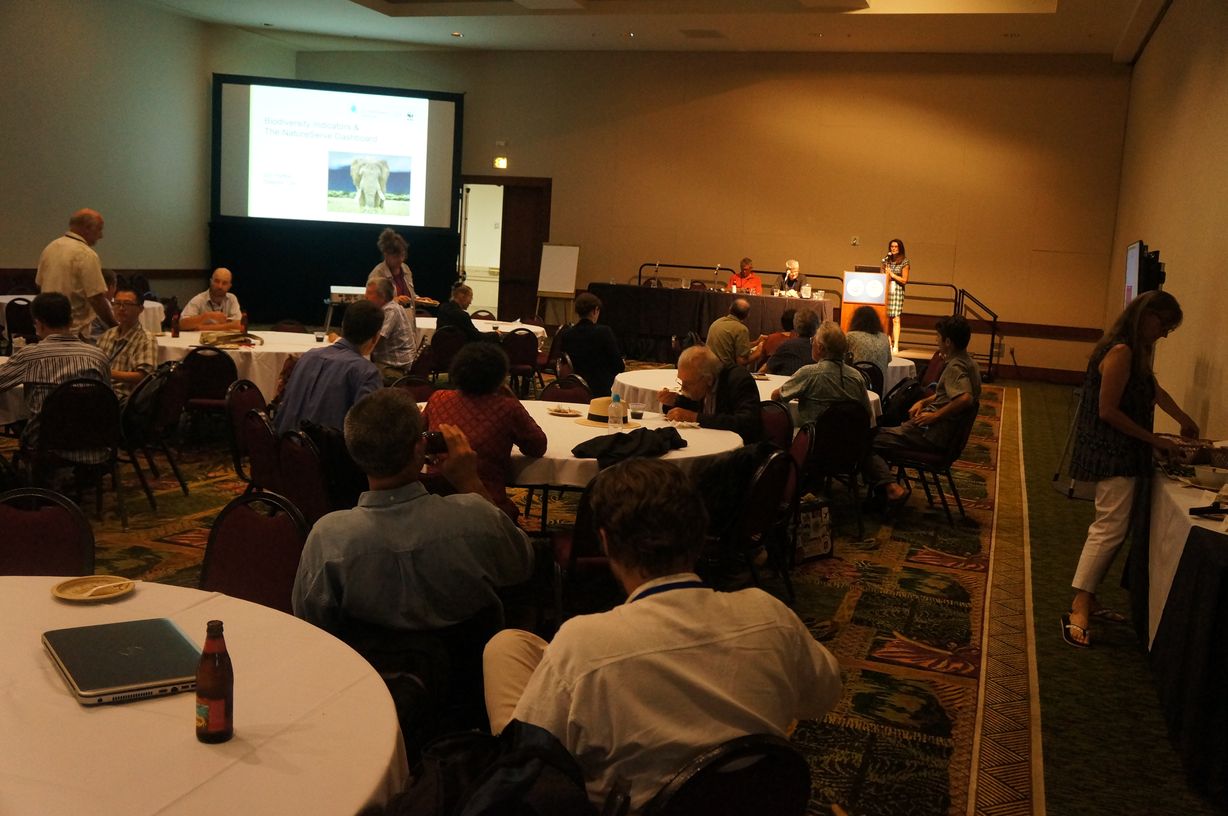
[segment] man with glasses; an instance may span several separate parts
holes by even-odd
[[[143,301],[135,289],[129,286],[121,286],[116,289],[111,305],[119,324],[102,333],[98,342],[99,348],[110,360],[112,386],[121,402],[127,399],[135,385],[156,367],[157,352],[155,339],[140,326],[140,317],[143,310]]]

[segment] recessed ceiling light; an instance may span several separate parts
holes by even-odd
[[[455,32],[451,32],[451,36],[455,38],[463,38],[463,33],[458,31],[453,31]]]

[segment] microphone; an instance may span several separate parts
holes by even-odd
[[[890,253],[883,257],[882,262],[883,264],[889,263],[891,257]]]

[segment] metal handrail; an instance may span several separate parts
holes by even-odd
[[[983,320],[988,320],[990,327],[990,342],[988,359],[985,376],[986,381],[993,382],[997,346],[999,338],[998,331],[998,315],[980,300],[965,289],[960,289],[957,304],[959,312],[967,317],[970,312],[968,301],[970,301],[984,313],[979,315],[973,312],[974,319]]]

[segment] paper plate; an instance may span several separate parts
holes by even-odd
[[[78,602],[95,602],[109,600],[131,593],[135,589],[136,581],[119,576],[107,575],[92,575],[70,579],[60,583],[52,588],[52,594],[56,597],[64,600]],[[86,594],[95,588],[108,584],[117,584],[92,595]]]
[[[567,408],[560,406],[551,406],[547,409],[547,413],[553,416],[560,417],[576,417],[581,416],[581,412],[577,409],[571,408]]]

